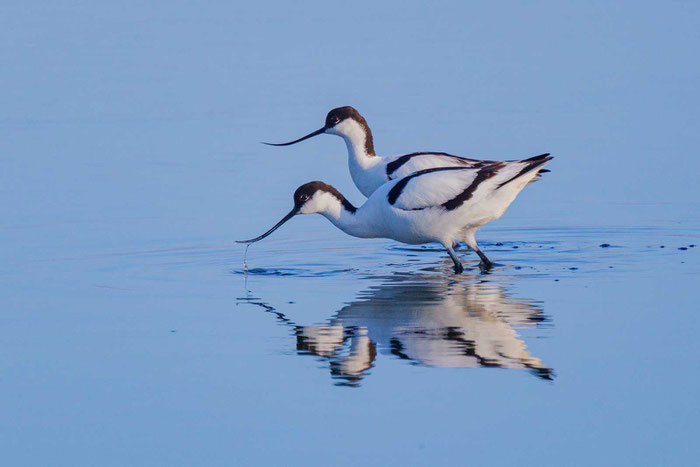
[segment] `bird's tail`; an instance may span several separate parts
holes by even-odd
[[[531,173],[536,170],[539,172],[536,175],[548,170],[542,168],[545,164],[553,158],[548,152],[540,155],[519,161],[517,164],[521,166],[521,170],[511,177],[498,185],[498,189],[522,177]]]

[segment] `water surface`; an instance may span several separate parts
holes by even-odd
[[[698,158],[698,6],[690,2],[653,5],[593,3],[574,5],[510,3],[500,6],[406,2],[377,4],[116,4],[67,2],[39,7],[11,1],[0,19],[3,94],[0,110],[0,295],[1,445],[5,461],[13,465],[448,464],[690,464],[698,457],[697,286],[699,273],[700,201],[697,188]],[[357,206],[363,202],[348,176],[344,144],[327,135],[287,148],[267,148],[258,141],[292,139],[320,127],[329,108],[351,104],[370,121],[379,153],[435,150],[494,159],[553,153],[552,172],[523,191],[504,217],[478,232],[479,243],[497,265],[488,275],[479,272],[476,256],[462,249],[465,274],[454,276],[449,258],[437,245],[415,246],[348,238],[319,216],[300,216],[249,250],[244,271],[244,248],[232,241],[261,233],[290,209],[294,188],[315,178],[333,184]]]

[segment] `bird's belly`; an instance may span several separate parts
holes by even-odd
[[[389,233],[390,238],[403,243],[410,244],[421,244],[433,242],[440,242],[449,241],[456,237],[457,229],[451,224],[446,222],[445,216],[437,210],[429,209],[430,210],[410,211],[404,211],[398,210],[394,216],[393,222],[389,223]]]

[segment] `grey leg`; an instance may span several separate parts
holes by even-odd
[[[493,264],[483,252],[477,247],[475,251],[479,256],[481,260],[480,267],[481,269],[486,270],[490,269],[493,265]]]
[[[454,268],[455,274],[460,274],[462,273],[464,268],[463,267],[452,247],[446,247],[446,249],[449,255],[453,261],[454,263]]]
[[[475,231],[466,231],[464,239],[465,243],[469,246],[469,248],[476,252],[480,258],[481,261],[479,265],[482,270],[487,270],[491,268],[493,264],[488,258],[480,249],[478,246],[474,236]]]

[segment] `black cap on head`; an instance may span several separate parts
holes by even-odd
[[[325,128],[330,128],[336,125],[344,120],[351,118],[365,125],[367,124],[364,119],[357,110],[350,106],[343,106],[331,110],[327,115],[325,123]]]
[[[363,129],[366,136],[365,143],[365,149],[368,155],[372,156],[375,155],[374,150],[372,133],[366,121],[356,109],[351,106],[343,106],[331,110],[327,115],[324,128],[329,129],[334,127],[345,120],[352,119],[362,126]]]
[[[323,127],[307,135],[292,141],[284,143],[271,143],[263,142],[263,144],[274,146],[287,146],[295,144],[324,133],[333,128],[340,123],[346,120],[351,119],[359,123],[363,128],[366,136],[365,141],[365,147],[367,154],[371,156],[375,155],[371,131],[364,118],[352,106],[343,106],[331,110],[327,115],[325,123]]]
[[[301,186],[294,192],[294,200],[295,208],[300,209],[307,201],[311,199],[316,192],[320,191],[329,193],[339,200],[348,212],[355,212],[356,208],[334,187],[321,181],[312,181]]]
[[[295,206],[299,207],[312,198],[317,191],[321,190],[323,185],[327,185],[325,183],[318,181],[312,181],[301,186],[296,190],[293,196]]]
[[[344,196],[333,187],[321,181],[312,181],[301,186],[296,190],[293,197],[294,201],[294,206],[288,214],[274,226],[266,232],[258,237],[247,240],[237,240],[236,243],[253,243],[262,240],[271,234],[289,220],[299,213],[306,202],[310,200],[316,192],[321,191],[329,193],[338,199],[344,208],[351,213],[355,212],[356,208],[344,198]]]

